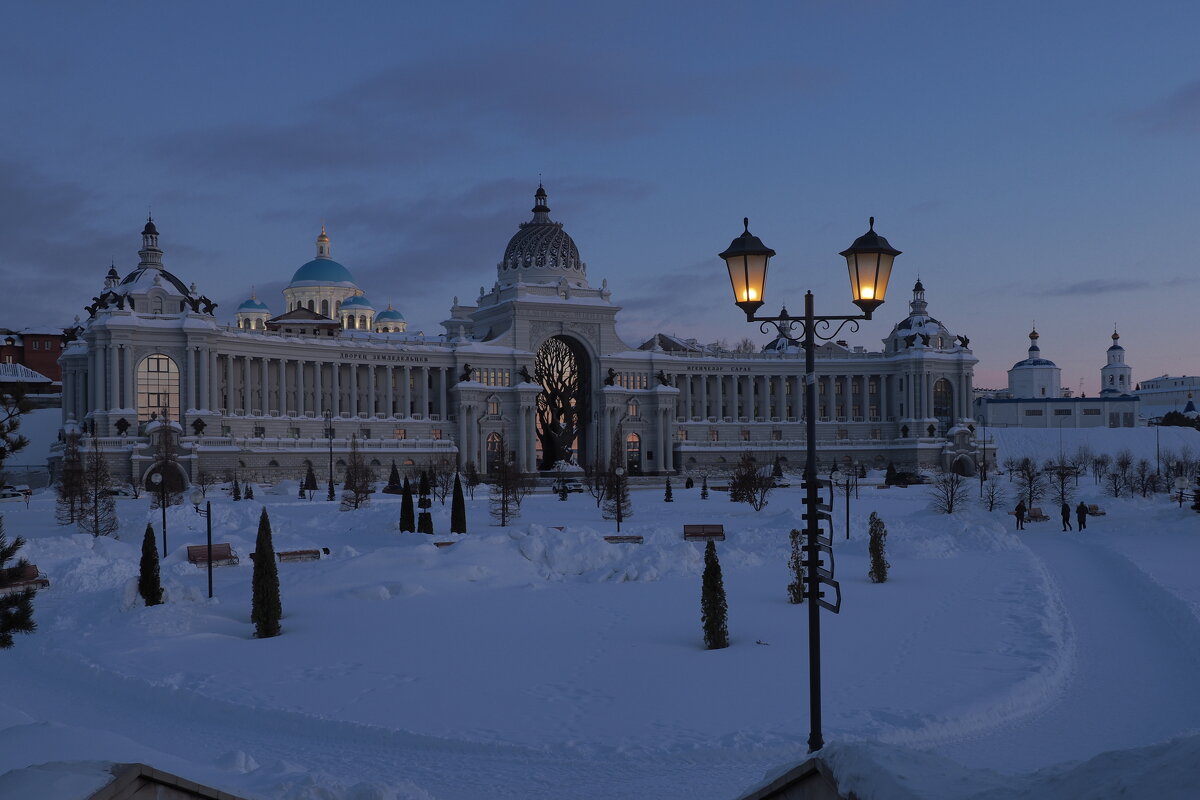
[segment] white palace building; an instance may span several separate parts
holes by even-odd
[[[400,311],[373,307],[347,268],[333,259],[331,241],[322,228],[314,259],[298,268],[283,293],[283,313],[275,314],[255,296],[240,305],[231,323],[218,320],[213,303],[165,267],[155,222],[146,222],[138,265],[124,276],[112,269],[62,356],[64,429],[104,452],[117,480],[144,481],[157,460],[148,434],[165,422],[178,433],[178,471],[186,482],[203,470],[223,475],[236,470],[259,479],[298,478],[311,463],[323,481],[330,448],[338,471],[354,440],[369,464],[417,467],[437,460],[492,471],[502,448],[527,473],[549,469],[562,460],[605,465],[617,452],[633,474],[718,472],[750,449],[764,465],[779,459],[797,467],[804,462],[803,353],[781,338],[758,353],[739,354],[659,334],[641,346],[629,346],[615,332],[618,311],[606,281],[592,287],[575,242],[550,215],[545,190],[538,186],[532,219],[522,224],[504,249],[492,287],[467,306],[455,299],[438,337],[409,333]],[[831,341],[817,350],[819,451],[822,464],[940,466],[972,474],[977,456],[972,423],[972,371],[976,361],[964,336],[957,336],[927,312],[924,286],[917,281],[907,311],[876,352]]]

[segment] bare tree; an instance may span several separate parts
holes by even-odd
[[[1072,488],[1074,472],[1073,468],[1067,465],[1060,464],[1049,467],[1045,470],[1050,488],[1051,496],[1056,505],[1070,504],[1072,500]]]
[[[940,513],[952,514],[966,504],[969,493],[967,479],[953,471],[946,471],[936,475],[930,482],[930,495],[933,508]]]
[[[607,474],[601,458],[597,456],[593,461],[585,466],[583,476],[583,482],[586,490],[595,500],[598,509],[606,497],[608,485]]]
[[[1105,474],[1104,481],[1105,493],[1115,498],[1120,497],[1122,492],[1128,487],[1124,477],[1118,469],[1115,468],[1110,470]]]
[[[1152,480],[1155,476],[1147,459],[1139,459],[1131,474],[1131,484],[1132,490],[1140,493],[1143,498],[1147,496],[1151,489]]]
[[[1114,469],[1120,473],[1123,483],[1126,488],[1130,487],[1132,483],[1132,470],[1134,462],[1134,458],[1131,452],[1127,448],[1119,451],[1113,463]]]
[[[489,511],[494,521],[502,527],[507,526],[511,520],[520,515],[520,485],[522,477],[512,454],[507,450],[505,439],[501,436],[496,454],[496,468],[493,474],[489,497]]]
[[[998,507],[1002,505],[1005,501],[1005,497],[1002,485],[997,481],[995,476],[991,475],[986,481],[983,486],[983,491],[982,502],[989,512],[993,512]]]
[[[84,468],[80,448],[80,437],[78,433],[70,433],[65,436],[62,464],[55,487],[57,497],[55,513],[56,521],[61,525],[75,524],[83,515],[84,480]]]
[[[94,438],[86,460],[83,477],[83,493],[82,514],[78,522],[80,530],[95,537],[111,535],[119,529],[119,523],[111,490],[111,480],[105,459],[96,446]]]
[[[457,473],[454,467],[448,459],[443,458],[438,461],[430,463],[428,471],[431,487],[431,494],[444,506],[449,495],[453,488],[454,479]]]
[[[1026,457],[1019,459],[1012,475],[1017,485],[1018,496],[1025,504],[1027,508],[1032,508],[1044,495],[1046,488],[1045,478],[1038,466],[1032,459]]]
[[[730,476],[729,485],[731,496],[735,501],[748,503],[756,511],[760,511],[767,503],[767,498],[774,484],[774,480],[768,471],[761,468],[755,461],[751,451],[744,451]]]
[[[471,499],[474,500],[474,491],[479,485],[481,481],[477,466],[474,461],[467,461],[463,468],[463,481],[466,488]]]
[[[193,482],[201,491],[202,496],[206,498],[209,490],[220,482],[219,476],[211,472],[201,470],[197,473]]]
[[[1006,457],[1003,462],[1003,466],[1004,470],[1007,475],[1010,482],[1013,480],[1014,474],[1020,462],[1019,458],[1011,457]]]
[[[1111,457],[1107,453],[1102,453],[1094,456],[1091,467],[1094,480],[1097,484],[1107,475],[1109,467],[1112,461]]]
[[[758,346],[750,337],[744,337],[733,347],[733,352],[739,354],[750,354],[758,352]]]
[[[366,464],[359,448],[356,436],[352,436],[350,441],[343,481],[343,492],[341,500],[341,510],[357,510],[368,503],[375,478],[372,468]]]

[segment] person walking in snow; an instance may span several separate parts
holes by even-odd
[[[1023,530],[1025,521],[1026,507],[1023,501],[1019,501],[1015,509],[1016,527],[1019,530]]]
[[[1073,530],[1070,522],[1071,512],[1070,506],[1065,501],[1061,505],[1061,517],[1063,526],[1062,530],[1065,531]]]
[[[1081,533],[1086,527],[1086,519],[1088,515],[1088,507],[1081,501],[1075,509],[1077,518],[1078,529]]]

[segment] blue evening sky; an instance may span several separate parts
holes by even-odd
[[[1094,394],[1115,321],[1136,378],[1200,372],[1196,306],[1197,146],[1200,142],[1200,5],[1180,2],[880,2],[704,3],[20,3],[6,10],[0,143],[0,326],[67,325],[98,290],[111,258],[123,273],[134,266],[147,207],[152,207],[169,269],[221,303],[226,319],[253,286],[276,313],[283,309],[279,290],[308,258],[323,219],[335,252],[378,308],[394,302],[416,330],[439,333],[453,295],[472,304],[481,285],[491,286],[505,243],[528,214],[540,174],[553,212],[579,244],[592,284],[606,278],[622,311],[621,333],[634,344],[658,330],[706,340],[762,337],[735,309],[719,253],[741,229],[741,217],[777,253],[768,287],[768,310],[784,301],[797,312],[804,288],[813,288],[821,313],[851,313],[844,263],[836,254],[865,230],[868,215],[900,250],[888,303],[851,341],[874,348],[906,311],[911,285],[920,273],[933,315],[969,338],[978,357],[977,386],[1002,386],[1006,367],[1024,357],[1034,319],[1045,355],[1062,366],[1064,385]]]

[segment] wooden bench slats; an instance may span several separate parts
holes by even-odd
[[[710,540],[719,541],[725,541],[724,525],[720,524],[692,524],[683,526],[683,531],[684,539],[688,541],[706,541]]]
[[[305,550],[283,551],[277,551],[275,555],[279,562],[284,563],[320,560],[322,556],[322,551],[318,549],[303,549]],[[256,552],[251,552],[249,556],[252,562],[255,560]]]
[[[604,538],[607,543],[631,543],[640,544],[644,543],[644,537],[641,535],[605,535]]]
[[[435,541],[434,543],[436,548],[446,548],[451,546],[456,543],[453,541]]]
[[[50,581],[40,573],[36,565],[27,563],[23,568],[14,567],[3,571],[4,574],[0,574],[0,595],[4,595],[19,592],[29,588],[38,589],[49,587]]]
[[[236,565],[240,563],[240,558],[233,552],[230,543],[212,544],[212,564],[215,566]],[[208,562],[208,545],[189,545],[187,549],[189,562],[199,566],[206,566]]]
[[[1106,512],[1100,509],[1098,505],[1094,504],[1090,504],[1087,506],[1088,510],[1088,515],[1097,516],[1106,515]]]

